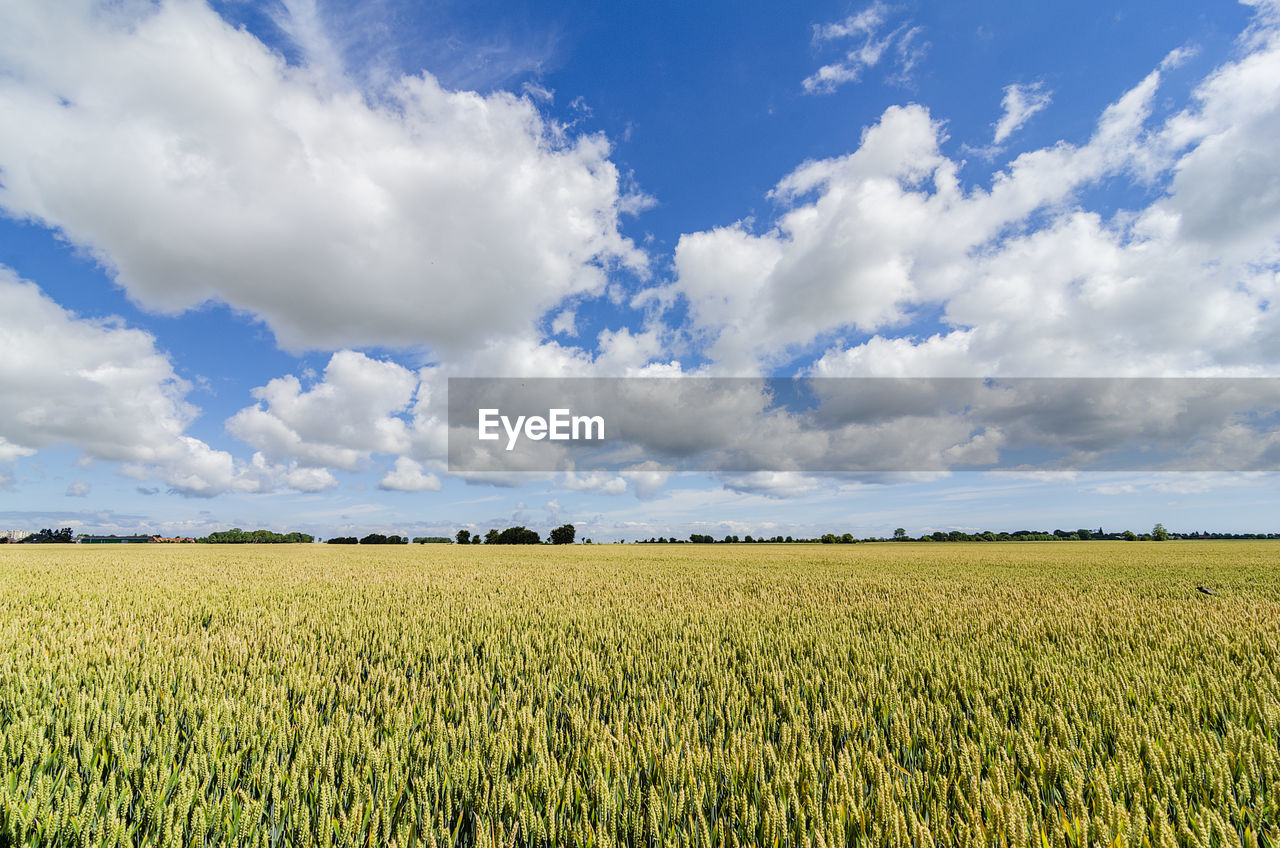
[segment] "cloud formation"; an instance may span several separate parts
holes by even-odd
[[[308,467],[332,467],[348,471],[360,470],[373,453],[396,455],[408,452],[411,446],[410,423],[400,415],[408,411],[419,383],[416,373],[391,361],[376,360],[357,352],[345,350],[334,353],[325,369],[323,379],[306,390],[293,374],[273,379],[267,385],[252,390],[259,403],[240,411],[226,422],[230,432],[274,462],[297,461]]]
[[[183,495],[210,495],[238,485],[233,457],[184,433],[197,412],[185,399],[190,384],[178,377],[168,357],[156,349],[154,337],[143,331],[122,326],[120,322],[84,320],[63,309],[36,287],[0,265],[0,299],[5,305],[5,320],[0,323],[0,386],[0,461],[10,461],[56,444],[79,448],[88,458],[128,463],[143,477],[158,477]],[[66,492],[73,497],[87,494],[87,484],[76,480]]]
[[[1047,107],[1052,102],[1052,92],[1044,89],[1042,81],[1027,84],[1011,84],[1005,87],[1002,102],[1003,113],[994,127],[993,144],[1000,145],[1025,124],[1033,115]]]
[[[422,465],[407,457],[397,457],[394,466],[382,479],[379,484],[379,488],[387,490],[407,492],[438,491],[443,487],[440,479],[433,473],[424,473]]]
[[[335,348],[352,345],[425,346],[448,353],[474,349],[490,338],[533,333],[541,316],[567,297],[602,292],[610,268],[645,274],[648,258],[618,230],[622,209],[636,206],[625,194],[603,136],[574,134],[542,117],[531,97],[446,90],[430,74],[400,78],[372,97],[347,87],[332,66],[310,3],[289,3],[291,28],[317,65],[291,66],[245,30],[233,28],[202,2],[104,6],[85,0],[62,3],[16,2],[0,8],[0,110],[7,116],[0,128],[0,204],[11,215],[40,222],[91,253],[137,303],[172,314],[214,299],[258,316],[288,349]]]
[[[846,83],[859,82],[865,70],[886,62],[892,65],[890,81],[901,84],[907,82],[916,66],[922,61],[930,46],[921,39],[923,28],[905,23],[886,31],[886,25],[894,14],[894,9],[878,1],[840,21],[814,26],[814,41],[819,47],[831,42],[853,42],[840,60],[823,66],[803,81],[803,90],[809,94],[830,94]]]
[[[1270,152],[1280,134],[1280,36],[1273,16],[1263,15],[1244,38],[1240,57],[1218,68],[1197,86],[1188,105],[1161,122],[1150,120],[1162,73],[1157,68],[1104,111],[1086,144],[1059,143],[1020,154],[992,176],[989,186],[967,185],[960,178],[961,164],[943,153],[947,140],[942,123],[921,105],[889,107],[849,155],[805,163],[783,179],[770,195],[782,207],[775,223],[764,230],[746,221],[682,236],[675,251],[676,281],[659,298],[682,295],[688,305],[687,333],[701,342],[721,374],[764,372],[819,344],[828,348],[810,370],[820,376],[1031,376],[1267,374],[1280,353],[1280,331],[1269,308],[1280,288],[1280,163]],[[1156,198],[1130,209],[1088,208],[1081,198],[1106,179],[1129,185],[1134,197]],[[920,311],[937,311],[943,328],[923,339],[907,332]],[[1028,114],[1029,92],[1021,91],[1013,113]],[[858,334],[871,338],[849,345],[840,336]]]

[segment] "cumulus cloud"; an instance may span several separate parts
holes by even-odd
[[[152,335],[117,322],[80,319],[63,309],[31,283],[19,279],[9,269],[0,267],[0,298],[5,304],[5,319],[0,325],[0,387],[0,461],[10,461],[53,445],[70,445],[91,458],[128,463],[141,478],[159,477],[182,494],[210,495],[238,486],[236,465],[230,453],[215,450],[184,432],[198,412],[185,398],[190,386],[176,374],[168,357],[157,350]],[[76,496],[87,494],[88,486],[77,481],[67,493]]]
[[[1032,376],[1265,374],[1280,352],[1280,331],[1268,306],[1280,292],[1280,165],[1271,153],[1280,123],[1280,28],[1262,16],[1242,43],[1242,55],[1207,76],[1185,107],[1160,123],[1150,119],[1162,72],[1156,69],[1105,109],[1086,143],[1061,142],[1021,154],[995,173],[988,186],[962,184],[959,163],[943,153],[944,125],[922,106],[889,107],[849,155],[805,163],[782,180],[771,194],[782,209],[768,229],[743,222],[682,236],[675,251],[676,281],[654,300],[680,295],[689,303],[688,330],[722,373],[760,373],[816,344],[829,348],[811,370],[820,376]],[[1086,208],[1080,198],[1105,179],[1126,181],[1154,200],[1133,210]],[[919,310],[941,311],[943,329],[921,339],[910,332]],[[847,346],[839,336],[852,332],[872,338]],[[1019,110],[1026,116],[1028,91]]]
[[[408,453],[411,443],[410,424],[402,415],[408,411],[418,386],[418,374],[394,362],[374,359],[356,351],[345,350],[334,353],[325,369],[323,379],[306,390],[293,374],[271,380],[267,385],[252,390],[259,403],[240,411],[226,422],[229,431],[274,462],[296,460],[306,466],[338,468],[349,471],[359,470],[374,453],[393,454]]]
[[[1002,102],[1003,113],[995,125],[993,141],[994,145],[1000,145],[1019,129],[1034,115],[1048,106],[1052,99],[1052,92],[1044,89],[1042,81],[1028,84],[1012,84],[1005,87]]]
[[[671,478],[672,472],[654,460],[647,460],[628,467],[621,472],[621,476],[627,481],[638,498],[645,500],[649,500],[655,497]]]
[[[227,430],[256,451],[249,468],[265,486],[276,480],[288,481],[291,488],[309,491],[337,485],[332,476],[302,484],[304,470],[361,472],[373,467],[377,457],[395,457],[394,467],[385,473],[378,486],[384,490],[435,491],[443,485],[435,472],[444,472],[447,455],[449,378],[479,374],[526,377],[652,376],[656,373],[681,374],[678,362],[654,367],[649,358],[663,350],[655,330],[633,332],[625,329],[600,333],[594,353],[550,341],[538,342],[524,336],[493,342],[476,351],[446,362],[411,370],[390,358],[378,358],[353,350],[336,351],[320,375],[284,375],[252,390],[257,402],[227,419]],[[455,467],[450,474],[471,483],[509,487],[542,480],[567,488],[617,494],[627,490],[627,480],[617,476],[538,474],[549,464],[483,461]],[[454,425],[473,437],[475,421],[469,419]]]
[[[569,296],[602,292],[610,269],[622,267],[644,274],[647,257],[618,231],[622,209],[631,207],[603,136],[576,134],[542,117],[532,97],[447,90],[429,74],[395,80],[373,97],[345,85],[309,2],[289,1],[288,27],[311,62],[297,68],[199,1],[104,6],[87,0],[6,3],[0,11],[0,108],[7,117],[0,127],[0,204],[11,215],[43,223],[95,257],[135,301],[152,310],[174,313],[214,299],[255,314],[291,349],[426,345],[447,353],[475,348],[488,338],[533,333],[542,315]]]
[[[84,320],[65,310],[33,285],[0,265],[0,298],[5,304],[5,320],[0,323],[0,414],[0,463],[31,455],[48,446],[63,445],[80,450],[85,458],[120,463],[121,473],[140,481],[160,480],[173,492],[188,497],[209,497],[230,491],[265,492],[284,487],[301,491],[318,491],[337,484],[327,469],[299,469],[296,462],[274,464],[258,453],[246,462],[185,432],[199,412],[186,398],[191,385],[176,374],[168,356],[158,350],[150,333],[124,326],[120,320]],[[92,492],[88,482],[77,479],[67,488],[67,496],[86,497]],[[139,487],[145,494],[157,491],[152,487]]]
[[[407,492],[439,491],[443,486],[440,480],[434,473],[424,473],[421,464],[407,457],[398,457],[393,468],[382,478],[378,485],[380,489]]]
[[[326,469],[298,467],[294,466],[282,472],[282,479],[285,485],[297,491],[313,493],[336,487],[339,481]]]
[[[627,490],[627,481],[622,477],[606,472],[581,472],[567,471],[557,479],[556,485],[561,488],[573,491],[587,491],[610,495],[621,495]]]

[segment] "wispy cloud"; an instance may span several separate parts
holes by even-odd
[[[888,80],[897,84],[908,84],[914,70],[927,54],[930,44],[920,38],[923,28],[905,22],[888,29],[894,10],[882,2],[876,2],[841,21],[814,26],[814,43],[820,46],[837,41],[854,42],[839,61],[824,65],[803,81],[804,90],[811,94],[829,94],[845,83],[860,81],[865,70],[889,62],[891,70]]]
[[[287,34],[304,55],[308,67],[332,85],[340,85],[346,76],[345,63],[341,51],[331,38],[326,24],[314,0],[282,0],[281,6],[276,9],[272,17],[277,26]]]
[[[1002,102],[1003,115],[995,124],[993,141],[994,145],[1000,145],[1025,124],[1032,116],[1046,108],[1052,101],[1052,92],[1045,89],[1041,81],[1027,84],[1012,84],[1005,87]]]

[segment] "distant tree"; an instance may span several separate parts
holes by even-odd
[[[237,528],[225,531],[217,531],[197,540],[204,543],[225,544],[239,544],[252,543],[256,544],[273,543],[309,543],[314,541],[314,537],[308,534],[297,532],[282,534],[263,529],[250,531],[245,531]]]
[[[377,533],[371,533],[359,539],[359,543],[368,545],[383,544],[408,544],[410,540],[406,537],[398,535],[385,535]]]
[[[463,529],[457,532],[456,539],[458,544],[469,544],[471,539],[471,534],[469,530]]]
[[[1169,537],[1167,530],[1162,523],[1156,523],[1151,534],[1152,539],[1156,541],[1166,541]]]
[[[358,544],[359,540],[355,537],[334,537],[327,540],[326,544],[347,544],[351,545]]]
[[[901,527],[894,529],[894,541],[905,541],[907,537],[905,529]]]
[[[24,543],[69,543],[73,542],[72,531],[70,527],[57,530],[45,528],[28,536],[21,541]]]
[[[573,524],[566,524],[550,531],[550,539],[551,543],[556,545],[565,544],[571,544],[575,541],[576,529]]]
[[[499,535],[499,531],[495,529],[490,529],[486,534],[484,540],[485,544],[497,544],[497,540]]]
[[[1122,533],[1122,538],[1127,541],[1135,541],[1139,538],[1131,530],[1127,530]]]
[[[540,544],[541,540],[538,533],[523,526],[514,526],[497,533],[491,544],[507,545],[520,544]]]
[[[482,543],[482,539],[478,532],[477,534],[473,535],[471,540],[471,544],[478,545]]]
[[[1081,528],[1076,531],[1077,537],[1081,540],[1088,540],[1092,538],[1092,532],[1087,529]]]

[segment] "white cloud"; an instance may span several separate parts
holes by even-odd
[[[663,350],[655,330],[633,333],[625,329],[601,334],[594,357],[580,348],[522,338],[496,340],[482,349],[441,364],[411,370],[389,359],[376,359],[357,351],[341,350],[333,354],[320,379],[307,387],[294,374],[276,378],[251,391],[259,403],[241,410],[226,421],[228,431],[260,453],[259,472],[264,481],[285,478],[291,468],[332,469],[354,472],[368,469],[375,456],[397,456],[395,468],[383,477],[380,488],[413,491],[440,488],[435,474],[421,475],[421,464],[442,472],[447,455],[447,383],[449,376],[576,377],[651,375],[650,357]],[[475,465],[470,472],[452,474],[468,482],[509,487],[536,480],[551,480],[551,475],[522,471],[519,462],[491,466]],[[567,487],[597,488],[611,494],[627,483],[616,476],[611,482],[570,478]],[[677,362],[667,367],[679,373]]]
[[[921,106],[890,107],[849,155],[805,163],[781,181],[771,195],[783,208],[774,226],[760,231],[747,222],[682,236],[675,251],[676,281],[650,302],[683,294],[689,305],[688,333],[703,344],[719,373],[759,373],[819,343],[830,348],[813,369],[817,375],[1030,376],[1266,374],[1280,352],[1280,331],[1268,307],[1280,294],[1280,162],[1271,153],[1280,131],[1280,37],[1274,24],[1258,24],[1248,36],[1242,57],[1219,68],[1198,86],[1188,107],[1157,124],[1150,115],[1162,74],[1155,70],[1105,110],[1087,144],[1059,143],[1015,157],[984,187],[961,184],[960,164],[943,154],[943,125]],[[1091,210],[1078,199],[1103,179],[1127,180],[1156,201],[1133,210]],[[920,310],[939,310],[946,328],[923,339],[902,333]],[[848,331],[873,335],[869,341],[847,346],[839,337]]]
[[[1263,472],[1235,473],[1207,472],[1181,472],[1177,473],[1151,473],[1128,477],[1119,477],[1099,475],[1097,480],[1091,478],[1082,482],[1080,488],[1084,491],[1105,495],[1117,496],[1130,495],[1141,492],[1156,492],[1175,495],[1198,495],[1216,491],[1275,485],[1276,474]]]
[[[819,45],[834,41],[854,41],[840,60],[823,66],[803,81],[803,89],[810,94],[830,94],[843,84],[860,81],[865,70],[879,65],[886,55],[891,55],[894,67],[890,81],[902,84],[909,82],[911,74],[931,46],[919,39],[923,28],[903,24],[885,33],[885,25],[893,15],[893,9],[878,1],[841,21],[814,26],[814,42]]]
[[[241,485],[232,456],[184,433],[198,411],[185,400],[190,385],[177,376],[169,359],[157,350],[151,334],[122,326],[119,321],[96,321],[77,318],[44,295],[34,284],[20,280],[8,269],[0,266],[0,298],[6,306],[0,329],[0,441],[0,461],[9,461],[57,444],[73,446],[91,458],[128,463],[139,478],[158,477],[184,495],[211,495]],[[67,494],[81,495],[75,482]]]
[[[65,494],[69,497],[85,497],[91,492],[91,485],[85,481],[80,479],[75,479],[68,487]]]
[[[314,493],[336,487],[338,483],[335,477],[326,469],[292,467],[283,473],[283,482],[290,488],[302,492]]]
[[[408,492],[439,491],[442,487],[441,480],[433,473],[424,473],[421,465],[408,457],[398,457],[393,468],[382,478],[378,485],[379,489]]]
[[[551,326],[551,331],[553,335],[564,335],[572,337],[577,335],[576,322],[576,312],[572,309],[564,309],[554,319]]]
[[[227,421],[228,430],[275,462],[295,460],[306,466],[321,467],[329,466],[349,471],[359,470],[374,453],[398,455],[411,449],[410,423],[400,416],[407,412],[418,388],[418,374],[391,361],[374,360],[358,352],[345,350],[334,353],[325,369],[322,381],[305,390],[298,379],[291,375],[273,379],[267,385],[253,390],[260,403],[242,410]]]
[[[889,10],[883,2],[876,2],[862,10],[843,19],[845,20],[814,27],[814,39],[818,42],[873,35],[883,25],[888,16]]]
[[[431,75],[401,78],[373,97],[345,87],[311,2],[290,0],[288,26],[313,64],[292,68],[245,30],[232,27],[201,2],[104,8],[88,0],[52,4],[31,1],[0,6],[0,109],[7,117],[0,127],[0,203],[10,214],[56,228],[71,242],[91,252],[138,303],[150,309],[176,313],[213,298],[257,315],[291,348],[428,345],[448,353],[474,348],[495,337],[532,332],[543,314],[569,296],[603,291],[608,269],[623,265],[643,274],[647,258],[617,230],[622,207],[630,207],[603,136],[576,135],[542,117],[532,100],[501,92],[485,95],[445,90]]]
[[[538,101],[550,104],[554,101],[554,90],[545,87],[527,80],[522,85],[521,89],[532,98]]]
[[[318,74],[322,83],[335,86],[340,84],[346,75],[340,50],[332,42],[315,0],[280,0],[280,7],[268,7],[273,20],[303,52],[306,66]]]
[[[719,475],[726,489],[740,493],[762,495],[766,497],[783,499],[798,497],[812,492],[820,486],[822,481],[816,477],[788,471],[762,471],[748,473]]]
[[[647,460],[624,469],[620,474],[629,484],[637,497],[643,500],[653,499],[666,484],[671,476],[671,472],[663,468],[661,464],[653,460]]]
[[[627,481],[622,477],[606,472],[580,472],[567,471],[555,482],[558,487],[573,491],[590,491],[608,495],[621,495],[627,490]]]
[[[1005,87],[1002,102],[1003,114],[995,125],[993,141],[994,145],[1000,145],[1019,129],[1034,115],[1048,106],[1052,99],[1052,92],[1044,89],[1042,81],[1028,84],[1012,84]]]

